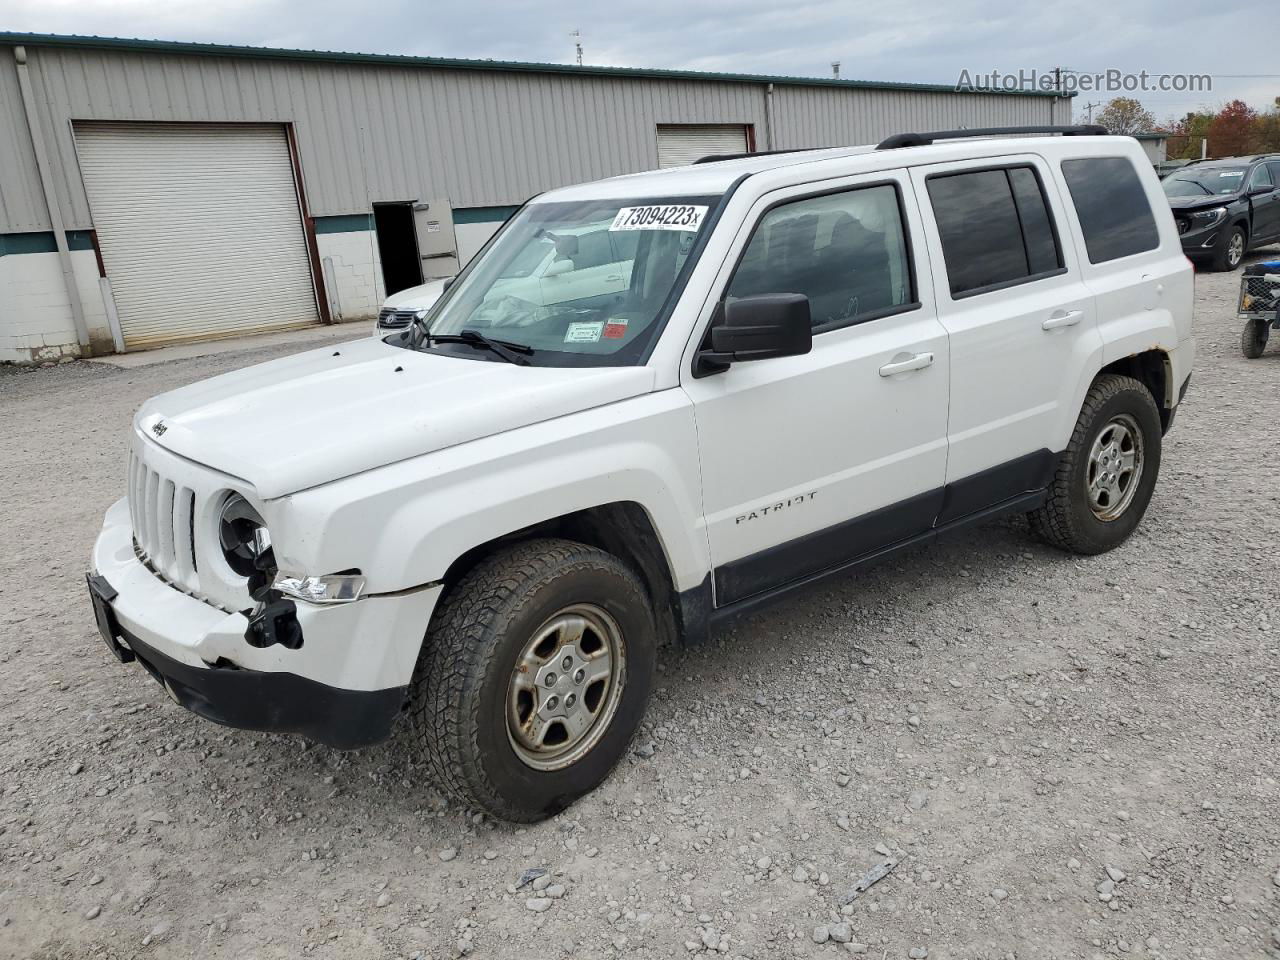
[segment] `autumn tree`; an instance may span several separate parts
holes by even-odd
[[[1243,155],[1253,152],[1258,133],[1256,129],[1258,113],[1241,100],[1233,100],[1226,104],[1214,117],[1208,129],[1210,155],[1222,157]]]
[[[1152,113],[1144,108],[1139,100],[1123,97],[1115,97],[1098,114],[1097,123],[1101,125],[1110,133],[1116,135],[1128,135],[1151,131],[1155,125],[1155,119]]]
[[[1202,142],[1207,138],[1209,129],[1215,115],[1205,111],[1189,112],[1180,119],[1168,124],[1169,139],[1167,143],[1167,155],[1169,159],[1196,159],[1201,156]]]
[[[1259,115],[1255,123],[1256,149],[1262,152],[1280,152],[1280,97],[1276,97],[1271,109]]]

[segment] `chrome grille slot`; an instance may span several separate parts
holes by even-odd
[[[175,484],[171,481],[158,478],[157,495],[154,516],[156,523],[155,541],[156,545],[155,563],[164,574],[172,579],[176,572],[174,541],[174,504]]]
[[[183,487],[178,490],[174,500],[173,521],[173,528],[175,579],[194,588],[196,583],[197,568],[193,534],[194,530],[194,514],[195,494],[191,489]]]
[[[195,594],[199,592],[198,570],[194,537],[196,501],[195,491],[163,476],[149,467],[135,454],[130,455],[128,499],[134,539],[139,556],[153,572],[180,589]]]

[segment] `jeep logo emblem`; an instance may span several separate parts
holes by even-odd
[[[151,427],[152,432],[158,437],[163,435],[168,428],[162,420],[157,420]]]

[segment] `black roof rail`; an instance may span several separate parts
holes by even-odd
[[[691,165],[694,165],[755,157],[806,152],[833,148],[827,147],[818,147],[814,148],[798,148],[778,150],[760,151],[741,153],[719,154],[707,155],[694,160]]]
[[[1061,134],[1065,136],[1082,136],[1107,135],[1107,130],[1099,125],[1048,125],[1044,126],[1029,126],[982,128],[938,131],[922,133],[903,133],[890,136],[878,144],[877,149],[881,150],[932,144],[936,140],[962,139],[976,137],[996,137],[1020,134]]]

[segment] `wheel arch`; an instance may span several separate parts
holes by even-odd
[[[531,539],[557,537],[596,547],[622,560],[639,575],[652,603],[661,645],[682,642],[695,627],[680,600],[668,551],[651,516],[642,504],[634,501],[614,501],[576,510],[537,522],[478,544],[463,552],[450,563],[442,578],[445,590],[450,590],[470,570],[486,558],[503,549]]]
[[[1160,414],[1162,430],[1167,431],[1172,419],[1172,412],[1177,403],[1172,362],[1167,352],[1159,347],[1124,356],[1107,364],[1099,370],[1094,379],[1107,374],[1118,374],[1131,377],[1144,385],[1151,394]]]

